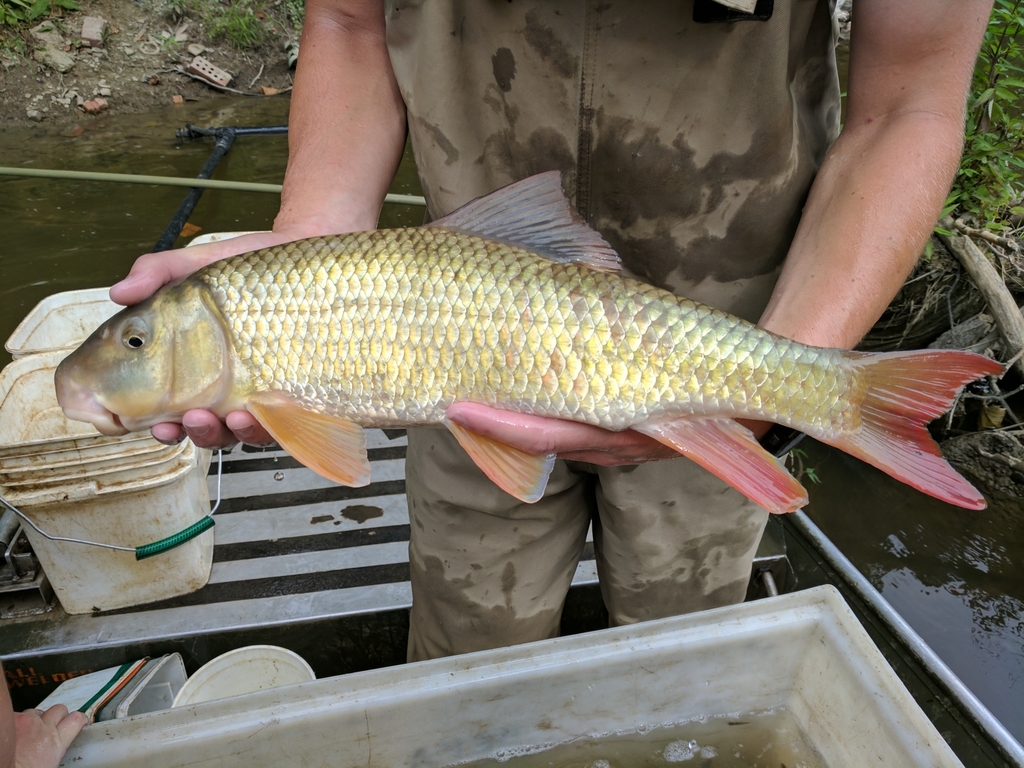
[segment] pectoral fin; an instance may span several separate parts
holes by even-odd
[[[314,410],[294,396],[281,392],[262,392],[251,395],[246,401],[246,407],[288,453],[304,465],[324,477],[345,486],[360,487],[369,484],[371,472],[366,452],[365,430],[353,422]]]
[[[774,514],[794,511],[807,504],[806,491],[779,460],[763,449],[750,431],[732,419],[724,418],[685,418],[659,422],[651,422],[631,427],[675,449],[727,483],[756,503]]]
[[[544,455],[534,455],[470,431],[464,427],[446,419],[446,425],[479,468],[497,485],[504,491],[526,503],[534,503],[542,497],[556,457],[552,454]]]

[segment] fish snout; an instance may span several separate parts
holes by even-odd
[[[59,366],[55,375],[55,386],[58,403],[68,419],[90,423],[102,434],[110,436],[120,436],[130,432],[122,424],[119,417],[99,402],[94,393],[77,381]]]

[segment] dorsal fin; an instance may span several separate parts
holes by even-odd
[[[581,263],[598,270],[615,271],[621,269],[621,262],[614,249],[573,210],[561,187],[560,171],[549,171],[526,178],[472,201],[429,225],[521,246],[554,261]]]

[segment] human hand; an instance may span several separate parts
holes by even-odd
[[[534,455],[557,454],[559,458],[590,463],[601,466],[621,466],[679,457],[676,451],[650,437],[631,430],[615,432],[587,424],[561,419],[544,417],[491,408],[477,403],[457,402],[449,407],[446,414],[449,419],[477,434],[485,436]]]
[[[249,234],[205,244],[162,252],[144,254],[137,259],[130,270],[129,275],[110,288],[110,299],[117,303],[128,306],[141,302],[150,296],[163,285],[186,276],[212,262],[232,256],[289,242],[309,235],[300,232],[270,231]]]
[[[255,446],[266,446],[274,444],[275,440],[257,420],[248,411],[235,411],[228,413],[223,420],[211,411],[200,409],[192,409],[182,415],[182,423],[165,422],[154,425],[151,429],[152,437],[165,444],[175,444],[188,436],[196,446],[213,450],[229,447],[239,442]]]
[[[200,268],[220,259],[296,240],[311,235],[308,231],[294,229],[250,234],[211,243],[164,252],[146,254],[137,259],[128,276],[110,288],[110,298],[119,304],[130,305],[143,301],[163,285],[188,275]],[[231,412],[224,421],[210,411],[195,409],[183,415],[182,424],[165,422],[154,425],[151,431],[156,440],[168,444],[179,442],[187,435],[199,447],[212,449],[229,447],[240,441],[255,445],[269,445],[275,441],[247,411]]]
[[[615,432],[587,424],[560,419],[543,417],[490,408],[477,403],[461,402],[448,407],[447,418],[474,432],[535,455],[556,454],[559,458],[590,463],[601,466],[623,466],[680,457],[678,452],[648,436],[632,430]],[[759,438],[772,426],[766,422],[738,420]]]
[[[43,712],[33,709],[14,714],[15,730],[15,768],[56,768],[73,740],[89,720],[80,712],[68,712],[67,707],[60,703]]]

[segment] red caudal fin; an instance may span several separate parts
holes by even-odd
[[[925,426],[947,410],[964,384],[987,375],[1002,373],[1005,367],[996,361],[974,353],[944,350],[922,350],[861,356],[854,362],[867,376],[867,392],[860,406],[861,426],[859,430],[828,442],[923,492],[952,504],[971,509],[983,509],[987,504],[980,493],[948,464]]]

